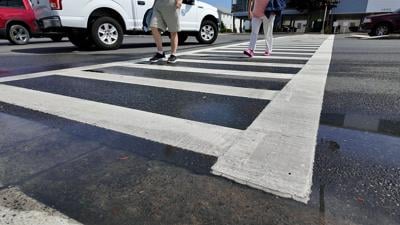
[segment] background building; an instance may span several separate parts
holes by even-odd
[[[338,26],[337,31],[341,33],[348,32],[359,27],[363,19],[368,15],[381,13],[392,12],[400,8],[400,0],[341,0],[337,7],[331,10],[328,15],[328,23],[332,27],[334,20]],[[285,30],[289,30],[297,32],[305,32],[308,25],[309,15],[308,11],[300,12],[295,9],[286,9],[283,13],[282,19],[277,27],[285,28]],[[233,0],[232,8],[232,12],[234,16],[240,19],[242,24],[245,24],[244,20],[247,20],[247,8],[248,0]],[[319,32],[322,27],[323,11],[313,12],[313,14],[310,23],[311,31]]]
[[[226,32],[234,32],[238,33],[240,30],[240,19],[235,17],[234,17],[232,13],[223,11],[224,10],[219,10],[218,13],[219,13],[219,17],[221,21],[221,27],[223,23],[224,27],[225,25]]]

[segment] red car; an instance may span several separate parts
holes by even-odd
[[[61,27],[61,24],[58,17],[55,17],[48,13],[41,10],[41,5],[51,4],[52,0],[34,0],[31,4],[31,0],[0,0],[0,38],[5,38],[14,44],[27,44],[31,37],[41,37],[45,36],[50,38],[54,41],[60,41],[63,37],[63,33],[44,33],[48,24]],[[33,5],[40,11],[35,12]],[[43,18],[37,18],[38,13]]]
[[[390,33],[400,32],[400,9],[399,9],[395,11],[395,12],[387,14],[376,15],[372,15],[365,18],[361,26],[362,30],[369,32],[370,35],[375,36],[379,36],[386,35]]]
[[[39,32],[39,28],[36,20],[34,12],[29,1],[30,0],[0,0],[0,38],[7,38],[11,43],[16,44],[27,44],[29,41],[31,36]]]

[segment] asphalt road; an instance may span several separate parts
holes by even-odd
[[[331,66],[328,75],[318,136],[311,199],[307,205],[272,195],[210,174],[210,169],[217,159],[213,157],[103,129],[5,103],[0,103],[0,172],[2,190],[12,186],[19,187],[24,193],[45,204],[84,224],[108,225],[137,224],[290,224],[303,225],[324,224],[351,225],[400,224],[400,69],[399,40],[358,40],[336,36],[334,44]],[[10,85],[130,107],[134,105],[142,110],[241,129],[245,129],[268,101],[245,101],[241,98],[222,98],[216,95],[198,96],[176,91],[145,89],[139,86],[132,90],[122,84],[113,90],[106,82],[73,79],[66,77],[45,77],[32,81],[13,81]],[[79,52],[67,42],[57,43],[38,42],[27,46],[10,46],[0,41],[0,76],[4,76],[141,58],[150,56],[154,48],[149,37],[131,37],[121,50],[108,52]],[[286,83],[281,80],[227,80],[227,78],[215,77],[205,80],[201,76],[190,78],[184,77],[184,72],[162,73],[169,79],[182,80],[263,89],[281,90]],[[230,116],[225,117],[212,111],[199,113],[194,106],[203,104],[205,108],[225,104]],[[247,36],[227,36],[219,38],[218,45],[247,40]],[[103,72],[133,73],[116,67]],[[190,42],[184,48],[195,49],[204,47]],[[23,208],[20,202],[10,202],[11,207],[18,209]],[[140,76],[160,76],[137,71]],[[140,93],[156,93],[153,95],[140,96]],[[191,64],[188,68],[197,68],[199,64]],[[285,70],[280,72],[293,73],[298,71]],[[252,109],[241,114],[241,109]],[[128,96],[136,96],[135,102]]]
[[[152,37],[148,35],[142,35],[140,36],[125,36],[124,43],[120,50],[112,51],[78,51],[65,37],[62,43],[55,43],[48,39],[32,39],[31,44],[24,46],[17,46],[11,45],[5,40],[0,40],[0,55],[2,59],[0,63],[0,76],[12,75],[30,73],[66,68],[110,62],[123,61],[145,57],[151,57],[155,50],[155,45],[152,41]],[[232,42],[246,40],[248,36],[242,35],[221,35],[214,45],[231,43]],[[208,47],[208,45],[200,45],[195,38],[190,37],[187,41],[180,49],[190,49],[195,48]],[[165,50],[169,52],[169,39],[164,37]]]

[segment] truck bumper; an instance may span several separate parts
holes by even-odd
[[[361,24],[360,28],[362,29],[359,29],[363,32],[370,33],[372,31],[373,25],[370,23],[365,23]]]
[[[57,16],[53,16],[55,17],[49,17],[40,19],[38,22],[40,29],[44,31],[49,30],[59,30],[62,26],[60,18]]]
[[[1,39],[6,38],[7,34],[6,36],[6,29],[0,29],[0,38],[3,38]]]

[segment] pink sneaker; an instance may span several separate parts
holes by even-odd
[[[246,49],[243,53],[249,57],[251,58],[254,57],[254,51],[250,49]]]
[[[264,56],[271,56],[271,52],[267,50],[266,50],[264,54]]]

